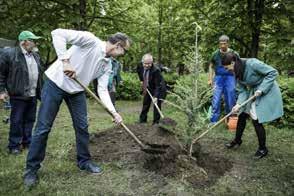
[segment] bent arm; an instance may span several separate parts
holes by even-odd
[[[109,77],[110,73],[108,72],[105,73],[105,74],[101,76],[98,80],[98,84],[97,88],[98,94],[101,100],[104,105],[112,114],[116,114],[117,113],[113,105],[109,94],[108,87]]]
[[[208,83],[211,84],[212,84],[215,73],[214,74],[213,64],[211,63],[209,64],[208,79]]]
[[[238,94],[237,104],[241,105],[242,103],[248,99],[249,95],[249,90],[248,92],[247,87],[239,82],[237,84],[236,90],[237,88]]]
[[[69,44],[81,47],[87,47],[91,46],[95,44],[96,38],[92,33],[84,31],[80,31],[63,29],[56,29],[51,32],[54,47],[57,55],[59,59],[63,60],[64,59],[69,59],[70,55],[67,52],[67,44]]]
[[[5,93],[6,86],[6,82],[8,73],[8,66],[9,68],[8,64],[7,60],[8,60],[7,54],[3,52],[0,56],[0,94]]]
[[[272,87],[274,83],[274,82],[278,75],[278,71],[272,67],[260,61],[256,63],[252,66],[254,70],[255,71],[264,77],[261,83],[258,87],[258,91],[259,89],[263,94],[267,94]]]

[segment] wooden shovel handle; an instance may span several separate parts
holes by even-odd
[[[73,80],[77,82],[85,91],[101,105],[105,111],[109,114],[114,118],[113,114],[108,110],[108,109],[96,95],[86,86],[80,82],[77,78],[73,78]],[[120,124],[134,140],[139,144],[141,148],[145,148],[144,144],[140,141],[130,129],[122,122]]]
[[[199,140],[201,138],[205,135],[212,129],[219,125],[222,122],[231,115],[233,114],[233,111],[232,111],[225,116],[212,126],[210,127],[204,132],[202,134],[192,141],[192,144]],[[244,106],[251,101],[257,97],[254,95],[252,96],[241,104],[240,107],[240,108]]]
[[[164,118],[164,116],[159,108],[152,95],[148,89],[146,87],[146,90],[150,97],[154,105],[158,111],[159,113],[161,118]]]
[[[199,136],[196,139],[192,140],[190,147],[189,154],[190,157],[192,157],[193,145],[196,142],[204,136],[211,130],[221,123],[223,121],[232,114],[233,114],[233,111],[231,111],[231,112],[226,115],[226,116],[221,119],[216,123],[212,126],[210,127]],[[241,104],[240,107],[240,108],[244,106],[251,101],[257,97],[254,95],[252,96]]]

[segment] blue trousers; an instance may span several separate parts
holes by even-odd
[[[11,106],[10,122],[9,141],[8,148],[11,149],[19,149],[21,144],[22,145],[30,145],[33,126],[35,121],[36,115],[37,102],[36,97],[32,97],[27,100],[17,99],[10,98],[10,102]]]
[[[89,138],[87,116],[86,97],[84,92],[73,94],[69,94],[58,87],[53,81],[47,80],[44,85],[42,90],[41,99],[41,103],[39,111],[36,126],[32,138],[32,140],[27,157],[26,165],[26,169],[32,171],[37,171],[40,167],[41,162],[44,160],[48,136],[61,104],[64,99],[66,103],[72,118],[73,125],[75,130],[78,166],[80,167],[84,164],[90,160],[90,155],[88,147],[89,142]]]
[[[228,113],[230,112],[232,108],[236,103],[236,93],[235,86],[236,84],[235,77],[230,75],[216,75],[214,79],[214,89],[212,101],[212,112],[210,120],[213,123],[217,122],[219,118],[220,114],[221,102],[222,95],[224,95],[225,107],[225,112]]]

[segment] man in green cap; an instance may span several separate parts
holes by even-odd
[[[35,121],[37,104],[37,100],[40,96],[41,80],[41,60],[39,54],[33,51],[36,47],[35,40],[42,38],[29,31],[23,31],[18,35],[19,45],[13,48],[8,48],[3,50],[0,56],[0,102],[10,97],[11,109],[9,139],[8,149],[10,154],[19,155],[22,149],[27,148],[30,144],[33,125]]]

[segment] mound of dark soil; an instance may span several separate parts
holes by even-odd
[[[121,167],[143,170],[146,172],[151,172],[159,175],[165,177],[177,178],[189,183],[197,187],[204,187],[212,184],[227,171],[232,167],[232,163],[228,160],[218,154],[205,153],[200,151],[200,148],[194,148],[199,150],[193,154],[198,158],[194,161],[188,157],[180,144],[174,134],[161,128],[158,126],[151,126],[147,124],[134,124],[126,126],[144,143],[148,143],[162,145],[168,145],[168,147],[165,154],[159,155],[149,154],[141,151],[139,146],[133,140],[122,127],[115,127],[92,135],[90,139],[90,148],[93,159],[99,162],[109,163],[114,161],[118,161],[121,163]]]

